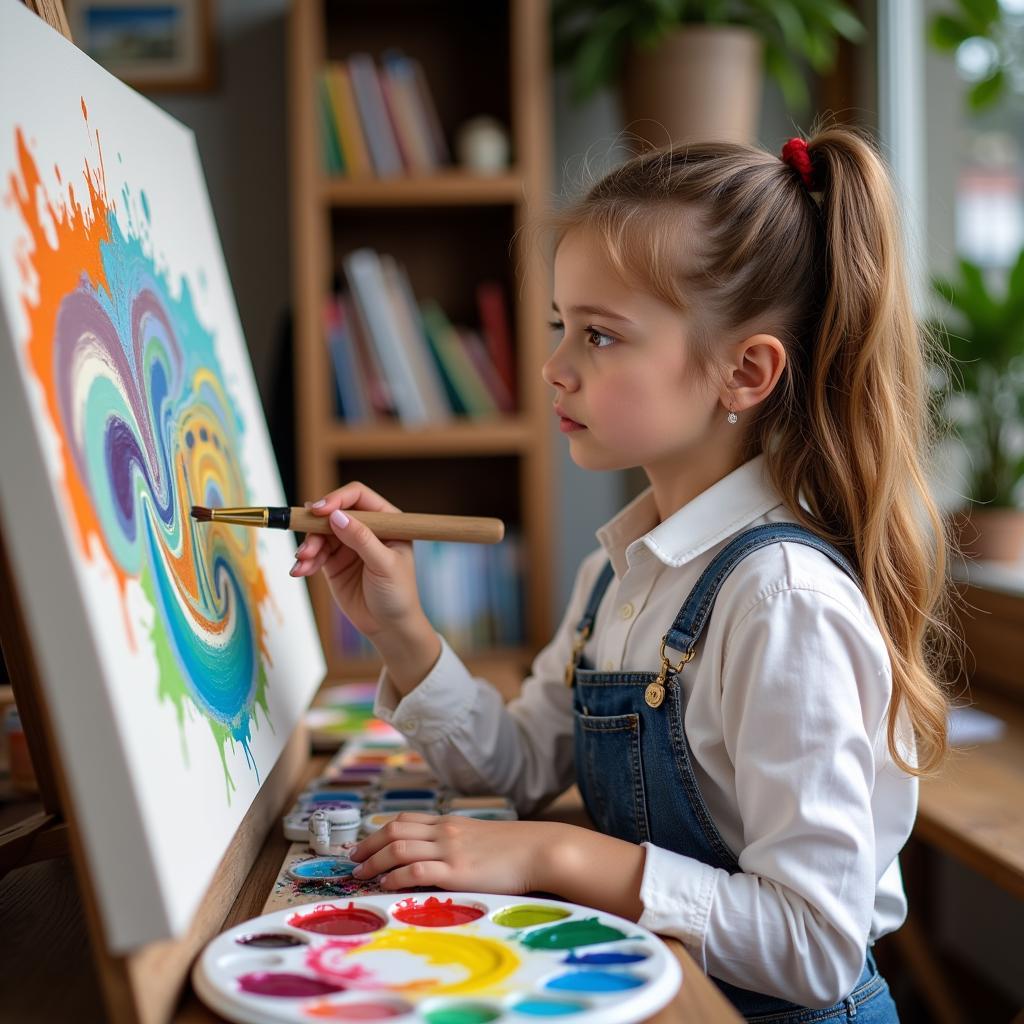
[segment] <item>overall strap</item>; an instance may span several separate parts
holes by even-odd
[[[572,654],[567,664],[565,674],[565,681],[567,686],[573,686],[575,670],[582,651],[592,631],[597,612],[605,592],[614,574],[614,568],[609,560],[603,567],[591,591],[583,614],[576,627],[576,636],[573,646]]]
[[[684,652],[692,652],[707,622],[719,590],[730,573],[743,558],[760,548],[782,541],[798,542],[814,548],[829,556],[860,587],[861,582],[856,571],[847,558],[833,545],[808,529],[796,523],[770,523],[751,528],[735,537],[712,561],[699,578],[664,639],[663,645]]]

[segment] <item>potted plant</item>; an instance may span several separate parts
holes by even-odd
[[[952,358],[950,378],[942,383],[944,399],[936,411],[962,442],[969,457],[966,486],[967,507],[954,514],[962,550],[968,557],[1015,562],[1024,555],[1024,511],[1021,506],[1024,465],[1024,249],[1009,272],[1005,292],[997,296],[989,287],[980,266],[962,258],[958,262],[958,278],[931,277],[932,288],[953,312],[951,319],[930,320],[929,327]]]
[[[552,0],[554,63],[571,65],[572,95],[579,102],[601,87],[621,80],[624,114],[628,129],[653,146],[699,138],[720,138],[751,142],[755,140],[764,70],[777,82],[789,109],[798,117],[807,111],[810,99],[800,63],[803,59],[818,73],[834,66],[838,35],[855,42],[864,38],[864,27],[847,4],[838,0]]]

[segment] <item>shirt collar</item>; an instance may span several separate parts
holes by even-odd
[[[667,566],[679,567],[751,523],[783,502],[766,474],[765,457],[763,453],[751,459],[699,494],[660,523],[652,488],[647,488],[611,519],[596,531],[596,536],[611,561],[617,577],[621,578],[629,566],[651,553]]]

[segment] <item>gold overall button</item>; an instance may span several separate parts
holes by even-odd
[[[663,702],[665,694],[665,687],[658,682],[652,682],[646,687],[645,694],[645,700],[648,705],[653,708],[659,707]]]

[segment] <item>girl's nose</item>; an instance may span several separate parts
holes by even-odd
[[[572,369],[564,352],[565,347],[564,338],[542,367],[542,378],[548,385],[565,390],[575,390],[578,385],[578,377]]]

